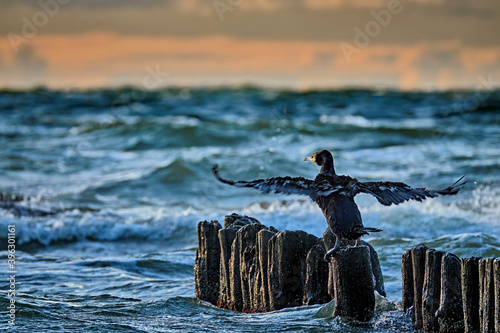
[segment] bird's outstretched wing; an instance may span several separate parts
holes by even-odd
[[[466,182],[461,180],[465,177],[462,177],[453,184],[445,188],[438,190],[431,190],[424,188],[413,188],[404,183],[396,182],[359,182],[357,185],[357,192],[367,193],[373,195],[382,204],[388,206],[395,204],[396,205],[408,200],[413,200],[422,201],[429,197],[431,198],[440,195],[455,195]]]
[[[260,179],[249,181],[236,181],[224,179],[218,174],[218,166],[214,164],[212,170],[216,178],[223,183],[239,187],[245,187],[254,188],[267,193],[296,194],[310,196],[314,201],[318,195],[328,195],[341,189],[333,186],[325,182],[319,182],[301,177],[277,177],[266,179]]]

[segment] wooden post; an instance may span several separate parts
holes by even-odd
[[[323,234],[322,240],[323,240],[324,247],[327,253],[331,248],[333,248],[336,241],[336,236],[334,235],[329,227],[327,227]],[[328,281],[327,286],[328,294],[330,299],[334,299],[335,298],[333,270],[332,264],[331,260],[327,262],[328,268]]]
[[[339,316],[343,319],[367,322],[373,317],[375,304],[374,284],[370,258],[370,252],[368,246],[357,246],[338,250],[331,258],[335,288],[335,307],[334,316]]]
[[[306,272],[304,292],[303,303],[305,305],[321,304],[332,300],[328,293],[328,277],[329,273],[328,270],[329,264],[323,259],[326,252],[322,245],[314,245],[307,254],[306,261],[307,270]]]
[[[335,291],[334,276],[334,272],[333,267],[331,259],[327,264],[328,264],[328,281],[327,288],[330,299],[334,299],[335,297]]]
[[[253,312],[252,304],[253,292],[258,263],[258,258],[256,255],[256,237],[258,232],[266,226],[259,224],[249,224],[238,230],[236,237],[239,240],[240,272],[242,307],[241,311],[246,312]]]
[[[479,260],[479,276],[480,298],[480,305],[479,309],[480,325],[481,332],[485,333],[488,332],[494,332],[494,292],[493,269],[493,258],[487,258]]]
[[[406,250],[402,257],[402,266],[401,270],[402,274],[402,301],[403,311],[407,311],[412,305],[413,307],[414,299],[413,274],[413,270],[411,250]]]
[[[373,265],[380,267],[376,253],[369,244],[356,248],[344,255],[346,259],[334,267],[333,262],[327,263],[324,259],[325,250],[320,239],[303,231],[289,231],[279,232],[272,227],[266,227],[253,218],[236,214],[225,216],[223,230],[217,221],[209,222],[205,221],[198,223],[198,248],[195,261],[195,290],[196,296],[222,308],[245,312],[262,312],[307,304],[325,303],[332,299],[328,292],[328,276],[331,275],[332,285],[337,284],[343,291],[338,290],[339,296],[338,316],[360,320],[368,320],[373,316],[374,300],[373,289],[376,280],[379,294],[385,295],[380,269],[374,274]],[[334,277],[334,269],[342,273],[341,279]],[[357,306],[352,304],[356,299],[363,300]],[[363,290],[367,285],[369,290]]]
[[[221,228],[220,224],[216,221],[209,222],[203,221],[198,223],[198,242],[199,246],[196,255],[194,272],[195,270],[195,293],[198,298],[209,302],[215,305],[217,302],[219,294],[219,280],[220,258],[220,247],[218,237],[218,232]]]
[[[374,288],[381,296],[385,297],[387,296],[385,290],[382,270],[380,264],[377,253],[372,245],[362,240],[359,240],[360,245],[368,246],[370,250],[370,257],[372,269],[373,276],[375,285]],[[330,250],[334,245],[336,241],[336,237],[328,227],[323,234],[323,243],[326,251]],[[334,299],[334,288],[332,272],[332,267],[329,268],[328,289],[329,295]],[[355,241],[344,241],[341,243],[350,243],[350,247],[354,245]]]
[[[436,314],[439,325],[439,332],[444,333],[457,333],[464,332],[464,315],[462,303],[461,272],[461,263],[459,258],[453,254],[447,253],[442,257],[441,266],[441,295],[439,308]]]
[[[231,310],[242,311],[243,306],[242,302],[241,279],[240,258],[241,258],[240,254],[242,237],[241,236],[241,228],[236,232],[236,236],[231,246],[231,254],[229,262],[229,279],[230,287],[228,288],[230,292],[229,299],[229,309]]]
[[[269,272],[270,306],[271,310],[278,310],[287,307],[298,306],[302,305],[303,298],[306,267],[306,256],[310,248],[319,242],[318,238],[303,231],[289,231],[287,230],[274,235],[269,241],[270,246],[269,251]]]
[[[270,307],[269,302],[268,273],[268,243],[275,233],[268,230],[261,230],[257,235],[257,241],[256,252],[258,268],[257,269],[256,282],[254,286],[254,296],[252,304],[253,311],[258,312],[264,312],[269,311]]]
[[[230,307],[230,269],[231,247],[234,240],[236,236],[237,229],[230,228],[228,229],[223,229],[219,230],[218,235],[219,240],[220,244],[220,282],[219,297],[217,303],[217,307],[229,309]]]
[[[420,244],[415,247],[411,250],[412,254],[413,274],[414,300],[414,314],[413,318],[415,325],[415,329],[420,329],[423,327],[422,306],[422,293],[424,280],[425,268],[425,257],[427,246]]]
[[[431,249],[426,250],[424,281],[422,295],[422,301],[423,329],[427,332],[434,332],[438,331],[438,323],[436,315],[436,312],[439,307],[441,286],[441,262],[444,252]]]
[[[462,267],[462,291],[464,318],[464,328],[466,333],[479,332],[480,327],[479,312],[479,262],[480,258],[474,257],[461,259]]]
[[[493,264],[494,284],[495,296],[494,294],[495,306],[494,316],[495,326],[495,332],[500,332],[500,258],[496,258]]]
[[[460,259],[453,254],[429,249],[424,245],[419,245],[404,253],[402,257],[403,299],[403,307],[405,311],[409,308],[413,297],[413,317],[416,330],[422,329],[426,332],[441,332],[445,333],[466,332],[500,332],[500,258],[468,258]],[[413,294],[411,290],[411,283],[413,283]]]
[[[360,244],[368,247],[370,251],[370,260],[372,269],[372,273],[374,278],[374,288],[382,297],[387,297],[385,290],[382,270],[380,264],[377,253],[371,244],[370,244],[362,240],[361,239]]]

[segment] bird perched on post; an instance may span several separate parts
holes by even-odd
[[[233,186],[254,188],[267,193],[275,193],[307,195],[318,204],[325,216],[329,228],[336,237],[335,246],[326,253],[325,260],[339,248],[341,240],[356,240],[356,245],[359,238],[372,232],[381,232],[381,228],[365,227],[362,222],[361,214],[354,200],[355,196],[360,193],[366,193],[372,195],[383,205],[389,206],[393,204],[397,205],[405,201],[412,200],[420,201],[440,195],[455,195],[466,182],[461,182],[463,177],[453,184],[440,190],[431,190],[424,188],[413,188],[404,183],[387,181],[375,182],[361,182],[353,178],[335,173],[333,158],[328,150],[323,150],[303,159],[309,160],[322,167],[319,173],[313,181],[302,177],[278,177],[248,181],[234,181],[221,178],[218,172],[218,166],[214,165],[212,171],[219,181]]]

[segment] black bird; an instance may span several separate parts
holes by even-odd
[[[320,166],[321,170],[314,180],[307,179],[302,177],[278,177],[248,181],[234,181],[221,178],[218,172],[218,166],[214,165],[212,170],[217,179],[223,183],[239,187],[251,187],[267,193],[297,194],[306,195],[316,202],[323,212],[326,218],[328,226],[337,239],[333,248],[328,251],[325,258],[331,255],[339,248],[341,240],[356,240],[356,245],[359,238],[372,232],[381,232],[380,228],[364,227],[359,209],[354,201],[354,197],[359,193],[365,193],[373,195],[382,205],[388,206],[410,200],[422,201],[428,197],[432,198],[441,195],[455,195],[465,183],[462,177],[452,185],[440,190],[429,190],[425,188],[413,188],[404,183],[387,181],[375,182],[361,182],[353,178],[335,173],[333,158],[330,152],[326,150],[314,153],[311,157],[306,157],[303,161],[310,160]]]

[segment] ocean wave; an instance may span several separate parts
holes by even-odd
[[[393,237],[404,238],[409,236],[415,238],[432,238],[447,234],[468,233],[488,233],[500,236],[497,230],[500,223],[500,205],[498,191],[498,187],[483,185],[468,191],[463,189],[457,196],[434,198],[428,199],[423,202],[412,201],[387,207],[381,205],[373,198],[367,195],[356,197],[366,226],[378,227],[384,229],[384,237]],[[303,229],[320,237],[326,228],[325,218],[315,203],[306,199],[289,199],[255,203],[242,210],[244,214],[256,217],[264,224],[269,223],[281,230],[288,229]],[[379,234],[374,234],[373,237],[379,237]]]
[[[118,269],[128,273],[157,278],[176,277],[174,278],[187,277],[191,277],[193,273],[193,268],[192,264],[174,262],[166,260],[156,259],[120,260],[113,260],[106,259],[102,260],[84,260],[76,262],[76,265],[94,268],[106,268],[108,267]]]
[[[428,239],[425,243],[429,248],[434,248],[453,253],[460,257],[500,257],[500,243],[496,237],[487,231],[483,232],[477,232],[450,234],[440,236],[433,239]]]
[[[102,211],[95,213],[85,213],[76,210],[65,212],[49,218],[17,218],[8,214],[0,216],[0,228],[7,230],[7,225],[15,225],[16,231],[16,241],[19,245],[35,243],[45,246],[61,242],[68,243],[86,240],[111,241],[117,241],[130,239],[141,240],[169,240],[173,238],[179,240],[183,239],[188,242],[194,242],[193,230],[196,230],[196,224],[200,218],[189,214],[185,216],[171,216],[167,214],[153,218],[145,219],[141,217],[128,215],[120,215],[107,211]]]
[[[59,242],[72,242],[88,239],[92,240],[115,241],[127,239],[157,240],[179,238],[194,242],[196,223],[201,220],[216,219],[222,222],[224,215],[235,212],[255,217],[267,226],[273,226],[279,230],[304,230],[320,237],[327,227],[324,216],[315,203],[307,198],[263,195],[257,192],[249,192],[253,196],[248,195],[235,197],[231,192],[211,186],[207,182],[205,193],[200,189],[195,200],[191,198],[189,203],[182,203],[184,195],[157,197],[161,195],[161,186],[147,197],[137,196],[135,206],[109,209],[83,211],[69,208],[56,212],[51,216],[15,216],[10,210],[4,210],[4,215],[0,217],[0,227],[5,227],[9,224],[16,224],[18,242],[22,244],[36,242],[45,246]],[[500,215],[499,188],[493,183],[478,185],[464,189],[456,196],[435,198],[419,202],[410,201],[400,205],[387,207],[381,205],[373,198],[367,195],[361,195],[356,198],[361,211],[365,225],[384,229],[384,237],[404,238],[408,236],[425,239],[449,234],[487,232],[494,234],[500,224],[498,217]],[[118,197],[125,188],[136,188],[138,184],[126,183],[112,192],[104,191],[103,187],[95,188],[95,199],[100,201],[102,207],[114,206],[122,200]],[[152,173],[157,181],[163,177],[169,177],[168,169],[159,168],[158,174]],[[170,199],[178,201],[179,205],[166,204]],[[380,237],[377,233],[372,237]]]
[[[358,115],[330,115],[324,114],[319,117],[320,124],[341,125],[367,129],[372,129],[381,132],[387,132],[392,131],[407,135],[418,135],[422,136],[431,134],[435,136],[441,134],[437,125],[436,119],[431,117],[425,118],[395,119],[371,119]]]

